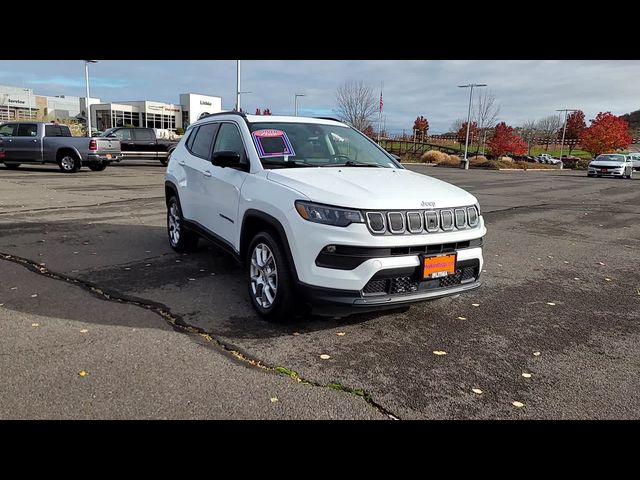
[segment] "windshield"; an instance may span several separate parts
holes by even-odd
[[[331,167],[342,166],[396,168],[402,168],[391,158],[366,137],[356,130],[343,126],[303,123],[266,122],[250,124],[252,136],[263,166],[267,168],[290,167]]]
[[[612,154],[610,155],[599,155],[596,159],[596,161],[609,161],[620,162],[624,162],[626,156],[617,154]]]

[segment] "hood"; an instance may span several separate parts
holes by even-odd
[[[323,167],[319,168],[298,168],[270,170],[266,176],[269,180],[286,186],[299,192],[314,202],[350,208],[367,209],[410,209],[441,208],[472,205],[478,202],[475,197],[462,189],[437,179],[407,170],[386,168],[346,167]]]

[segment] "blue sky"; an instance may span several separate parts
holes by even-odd
[[[488,84],[501,108],[499,120],[515,125],[552,114],[559,108],[578,108],[584,110],[588,120],[600,111],[610,111],[618,115],[640,109],[640,61],[507,61],[503,60],[491,61],[359,61],[355,60],[323,61],[255,61],[242,61],[242,89],[253,92],[243,96],[243,108],[249,111],[267,107],[275,114],[293,114],[295,92],[307,95],[299,100],[300,115],[332,115],[335,107],[335,89],[346,80],[361,80],[371,85],[379,95],[380,81],[384,81],[384,112],[387,129],[394,132],[410,129],[416,116],[423,115],[428,118],[433,133],[446,132],[455,119],[466,117],[469,90],[458,89],[457,85],[471,82]],[[177,103],[179,94],[189,92],[222,96],[223,109],[232,109],[235,102],[235,61],[130,61],[105,60],[90,66],[92,95],[107,101],[130,100],[153,100]],[[34,88],[35,94],[84,96],[84,75],[83,62],[79,61],[0,61],[0,84]]]

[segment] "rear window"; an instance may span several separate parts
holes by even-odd
[[[70,129],[66,126],[62,125],[45,125],[45,137],[71,137]]]

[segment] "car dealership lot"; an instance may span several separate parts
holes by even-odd
[[[38,167],[9,171],[0,166],[0,254],[0,326],[0,374],[5,388],[0,391],[0,418],[390,418],[640,418],[640,326],[640,209],[640,177],[633,180],[587,178],[585,171],[499,172],[413,166],[409,168],[459,185],[479,198],[488,230],[482,288],[465,295],[416,305],[407,310],[337,319],[311,318],[285,325],[270,324],[258,318],[251,309],[241,269],[225,254],[203,241],[197,254],[179,255],[171,250],[166,237],[163,168],[154,162],[124,162],[97,173],[84,170],[73,176],[62,175],[56,167]]]

